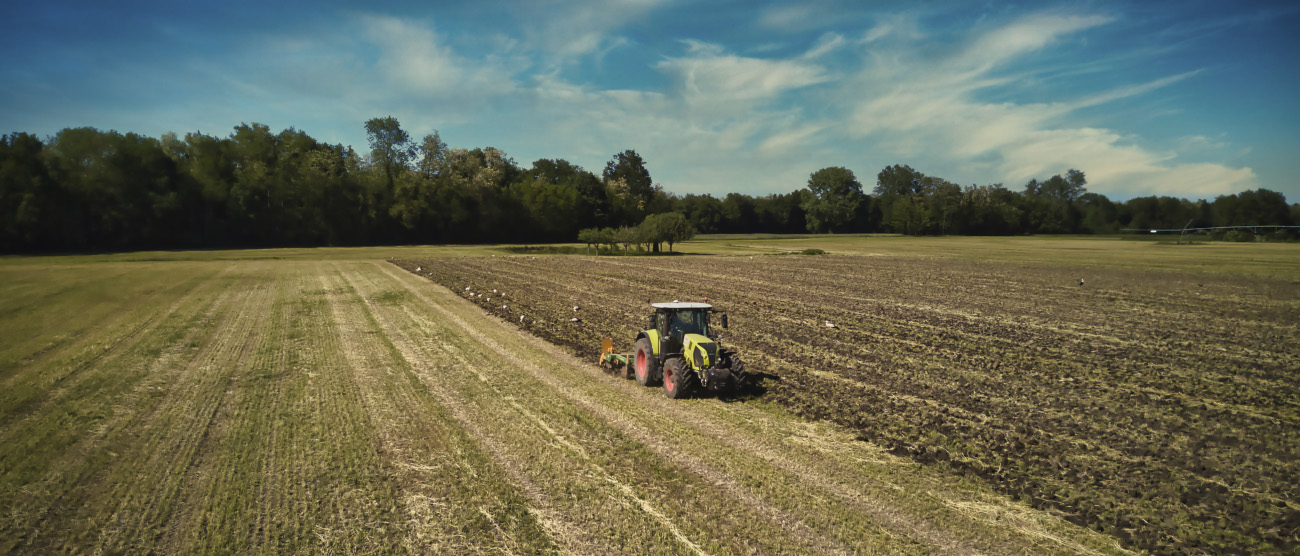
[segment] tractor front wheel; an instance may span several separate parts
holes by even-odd
[[[635,377],[638,383],[643,386],[651,386],[656,385],[659,377],[659,369],[648,338],[642,338],[635,343],[635,350],[632,364],[633,364]]]
[[[663,384],[666,397],[673,399],[685,397],[689,389],[690,372],[684,366],[682,358],[674,358],[667,361],[664,366],[663,373]]]

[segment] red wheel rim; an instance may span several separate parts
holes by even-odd
[[[664,371],[664,382],[666,390],[670,393],[673,393],[675,389],[674,374],[670,367],[666,367]]]
[[[637,350],[635,358],[636,358],[635,365],[635,371],[638,377],[639,378],[645,380],[647,373],[647,368],[645,352],[641,350]]]

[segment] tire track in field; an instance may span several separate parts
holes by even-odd
[[[790,445],[771,441],[762,434],[753,435],[725,425],[719,420],[700,419],[698,414],[682,404],[655,397],[653,401],[644,400],[644,392],[626,391],[618,394],[646,404],[636,407],[648,415],[664,415],[666,422],[685,424],[697,430],[704,436],[733,447],[738,451],[753,453],[772,466],[796,477],[802,484],[814,486],[890,528],[944,553],[978,553],[977,549],[954,538],[950,533],[873,499],[869,494],[849,486],[862,477],[854,470],[822,461],[818,454],[807,454],[807,459],[793,459]],[[413,293],[467,330],[478,332],[474,336],[489,344],[494,351],[510,355],[517,365],[538,380],[631,436],[652,447],[661,455],[705,476],[701,469],[706,465],[689,463],[678,448],[667,447],[651,433],[635,425],[625,407],[615,412],[606,405],[593,400],[595,387],[587,388],[568,383],[499,345],[454,313],[446,309],[410,284],[408,279],[404,284]],[[1095,554],[1089,547],[1063,539],[1034,524],[1023,524],[1018,533],[1032,538],[1053,539],[1058,548],[1068,553]],[[601,377],[606,375],[591,372],[591,365],[574,360],[562,348],[535,340],[522,331],[514,331],[539,345],[553,357],[570,361],[573,368],[588,369],[586,374]],[[1008,543],[998,550],[1005,553],[1015,553],[1023,549],[1023,545]],[[779,521],[781,512],[767,504],[767,514]],[[469,305],[457,295],[447,292],[461,304]],[[994,520],[967,516],[994,525]],[[942,499],[943,504],[951,507],[953,501]],[[396,279],[400,279],[385,267],[385,272]]]
[[[469,350],[482,350],[481,338],[464,336],[459,328],[451,327],[453,337],[439,337],[438,340],[463,343],[450,349],[415,340],[406,330],[448,328],[444,321],[423,321],[404,306],[400,311],[417,326],[400,323],[368,301],[371,310],[389,332],[402,355],[419,373],[424,382],[439,400],[474,437],[492,452],[497,464],[511,471],[512,478],[521,476],[535,484],[528,476],[530,470],[540,465],[536,459],[530,466],[519,466],[529,458],[519,455],[518,444],[511,444],[502,431],[518,434],[527,430],[509,426],[504,421],[512,412],[527,429],[532,429],[551,439],[552,450],[558,448],[571,463],[565,465],[570,481],[578,481],[586,488],[598,488],[602,498],[625,501],[621,514],[632,510],[658,521],[672,536],[680,546],[696,554],[705,553],[667,514],[600,463],[572,438],[560,432],[558,426],[523,408],[509,394],[494,387],[487,377],[474,367],[484,364],[466,357]],[[472,399],[463,399],[456,392],[448,391],[443,382],[455,380],[446,373],[448,369],[464,370],[473,377],[467,383],[478,383],[492,393],[488,397],[504,406],[505,412],[478,406]],[[539,485],[542,490],[540,503],[566,505],[551,492],[555,485]],[[390,283],[396,278],[377,263],[367,267],[381,272],[370,273]],[[448,359],[456,361],[449,367],[435,367],[424,362]],[[479,423],[484,422],[483,411],[491,414],[487,421],[495,424],[492,431],[485,430]],[[582,515],[582,509],[573,507],[561,508],[562,513]],[[580,527],[589,528],[596,524],[579,519]],[[353,278],[349,276],[349,281],[359,288]],[[371,286],[371,291],[383,286]]]
[[[266,284],[254,284],[247,288],[240,304],[229,312],[223,326],[213,333],[215,340],[185,366],[182,376],[197,383],[185,398],[187,403],[177,406],[193,410],[182,429],[189,442],[182,448],[187,457],[181,459],[183,469],[176,488],[178,498],[177,510],[166,518],[158,543],[164,554],[198,553],[211,519],[211,508],[223,495],[217,483],[224,473],[220,466],[220,452],[226,441],[235,411],[232,398],[238,394],[237,373],[247,368],[262,337],[268,313],[266,308],[274,297],[274,288]]]
[[[457,393],[447,391],[440,381],[429,378],[434,374],[440,374],[444,369],[431,362],[448,358],[457,358],[455,367],[466,368],[472,363],[457,354],[446,352],[422,355],[417,341],[400,331],[406,329],[387,318],[371,300],[381,285],[363,289],[352,274],[342,273],[351,288],[359,293],[366,310],[379,328],[387,331],[385,335],[391,343],[395,358],[408,368],[425,389],[475,441],[489,453],[495,465],[507,472],[512,482],[525,493],[535,508],[529,510],[543,518],[543,524],[549,532],[560,532],[552,539],[564,543],[567,551],[583,554],[608,554],[618,552],[617,548],[588,534],[586,530],[589,525],[571,516],[573,510],[547,492],[547,486],[533,479],[520,458],[513,456],[505,442],[492,435],[480,424],[485,419],[477,418],[475,408],[469,401],[461,400]],[[487,420],[501,428],[500,417]]]
[[[552,375],[494,341],[486,334],[418,289],[384,265],[380,269],[446,318],[465,330],[473,332],[473,336],[492,350],[511,358],[517,366],[570,401],[591,412],[657,452],[663,457],[676,462],[710,480],[725,477],[725,473],[710,469],[703,461],[689,459],[682,451],[670,447],[641,427],[632,425],[627,417],[605,405],[575,394],[573,386],[561,382]],[[807,484],[817,485],[865,510],[878,522],[945,553],[974,554],[976,550],[922,524],[914,523],[850,493],[845,488],[835,488],[815,474],[796,468],[778,454],[758,452],[760,456],[787,472],[794,474]],[[844,551],[813,531],[806,524],[755,495],[741,495],[736,502],[751,504],[776,524],[799,523],[792,528],[804,542],[823,550]],[[660,399],[650,412],[672,415],[671,422],[698,425],[699,415],[682,408],[680,404],[669,404]],[[575,367],[591,367],[574,359],[550,344],[543,344],[543,349],[558,360],[567,360]],[[717,441],[730,444],[735,431],[718,429],[703,431]],[[733,482],[725,480],[717,487],[734,495],[743,492]],[[447,291],[444,303],[469,304]],[[628,401],[643,401],[644,396],[628,396]],[[736,446],[741,449],[752,450],[754,446]],[[435,288],[445,289],[432,283]]]
[[[163,553],[196,553],[195,539],[202,537],[207,526],[206,512],[221,494],[213,485],[221,473],[217,468],[219,451],[225,443],[232,416],[232,399],[237,389],[237,373],[248,367],[256,347],[261,340],[267,317],[266,308],[274,297],[274,290],[269,284],[253,284],[246,288],[247,295],[242,298],[240,304],[227,313],[227,320],[214,333],[214,341],[187,363],[182,372],[184,390],[178,390],[177,407],[191,410],[183,421],[177,436],[186,437],[186,442],[179,446],[181,457],[174,469],[179,475],[175,488],[177,499],[174,512],[167,516],[158,537]]]
[[[182,362],[176,357],[157,367],[144,386],[155,391],[158,405],[137,408],[133,422],[123,427],[121,435],[130,450],[122,452],[119,464],[102,480],[105,487],[97,497],[103,499],[95,511],[89,511],[81,518],[99,532],[95,550],[111,553],[139,548],[140,540],[161,541],[169,531],[169,527],[188,510],[183,502],[192,470],[201,453],[200,448],[208,438],[231,376],[229,372],[221,372],[221,362],[240,349],[263,323],[263,314],[259,310],[270,296],[269,288],[254,286],[250,288],[229,288],[223,291],[205,321],[202,339],[190,336],[178,342],[177,346],[195,345],[200,346]]]
[[[335,329],[354,381],[361,391],[361,401],[375,426],[381,451],[391,463],[392,473],[402,492],[402,502],[408,517],[404,545],[410,553],[469,553],[482,549],[469,543],[459,531],[460,524],[448,518],[449,505],[461,501],[450,498],[459,494],[447,488],[446,474],[464,471],[465,459],[450,457],[480,448],[469,436],[457,435],[447,424],[453,423],[453,416],[442,413],[445,408],[413,374],[412,366],[391,343],[380,341],[381,330],[362,294],[344,275],[346,271],[336,264],[326,279],[324,268],[319,271],[330,294],[328,298]],[[560,543],[570,553],[601,555],[610,552],[610,547],[599,546],[586,539],[578,527],[545,503],[539,488],[516,470],[502,468],[537,507],[528,509],[549,538]],[[503,547],[516,543],[515,549],[532,553],[528,546],[518,546],[513,537],[496,526],[497,540]],[[487,481],[499,475],[492,469],[471,469],[472,473],[483,475]]]

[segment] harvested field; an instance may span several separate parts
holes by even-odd
[[[1300,383],[1300,284],[1294,257],[1280,277],[1236,274],[1231,267],[1189,270],[1170,257],[1151,262],[1163,270],[1136,269],[1132,263],[1108,265],[1100,252],[1085,266],[1060,264],[1070,258],[992,262],[953,257],[891,256],[567,257],[504,257],[398,261],[399,266],[436,282],[498,317],[591,361],[602,337],[612,336],[625,352],[647,312],[646,301],[708,299],[732,317],[723,341],[738,346],[750,369],[764,375],[740,405],[710,401],[709,407],[751,406],[766,400],[806,417],[832,421],[899,456],[952,469],[1081,525],[1112,535],[1127,546],[1162,554],[1293,553],[1300,549]]]
[[[0,260],[0,393],[0,553],[332,554],[1125,554],[1116,540],[995,492],[980,480],[894,455],[837,424],[802,419],[759,397],[737,404],[714,399],[667,400],[658,392],[601,373],[585,351],[581,360],[485,312],[455,293],[383,261],[399,250],[308,251],[181,253],[124,257],[10,258]],[[434,263],[447,272],[559,270],[581,259],[542,262],[498,257]],[[625,327],[641,309],[625,299],[626,311],[584,313]],[[736,307],[735,332],[758,330],[756,315]],[[759,357],[770,373],[788,372]]]

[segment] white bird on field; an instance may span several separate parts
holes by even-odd
[[[580,319],[576,317],[570,319],[570,322],[575,323],[580,322]]]
[[[468,291],[472,288],[470,286],[466,286],[464,289],[464,291]]]
[[[508,305],[504,305],[503,304],[502,309],[508,309]]]
[[[520,323],[524,323],[525,319],[525,315],[522,315],[521,313],[519,320]]]
[[[1083,278],[1080,278],[1079,281],[1079,286],[1083,286],[1085,282]]]
[[[492,299],[490,297],[485,300],[489,303],[491,303]]]
[[[579,306],[575,306],[571,309],[575,312],[579,311],[580,307]]]
[[[829,321],[825,321],[824,323],[825,327],[835,329],[833,328],[837,328],[837,326]]]
[[[416,272],[418,272],[422,271],[422,267],[418,266],[417,267]]]

